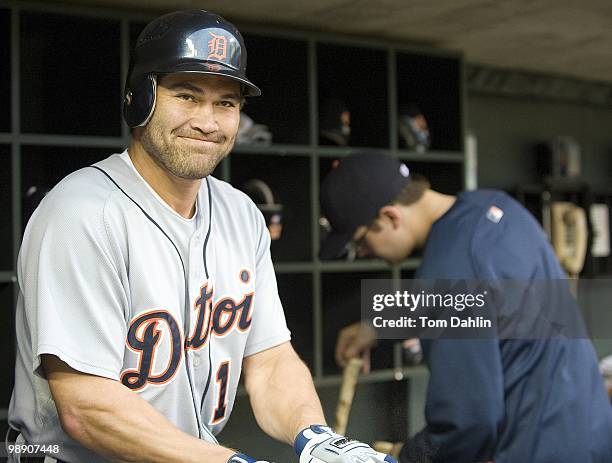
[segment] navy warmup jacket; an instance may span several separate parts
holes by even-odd
[[[422,340],[423,349],[430,374],[426,403],[426,428],[406,443],[400,456],[401,463],[423,463],[430,462],[465,463],[493,460],[497,463],[612,463],[612,410],[597,365],[597,358],[589,339],[519,340]],[[461,193],[453,207],[434,224],[430,232],[417,278],[428,279],[561,279],[566,277],[543,230],[531,214],[512,198],[500,191],[482,190]],[[504,211],[499,222],[486,216],[492,205]]]

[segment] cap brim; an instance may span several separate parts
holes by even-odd
[[[319,252],[319,258],[322,260],[331,260],[340,257],[348,244],[351,240],[353,235],[351,232],[343,233],[331,231],[322,243]]]
[[[261,96],[261,90],[251,82],[234,69],[217,63],[207,63],[195,61],[191,61],[174,65],[168,69],[161,69],[154,71],[157,73],[197,73],[202,74],[217,75],[230,78],[244,84],[244,96]],[[217,69],[213,70],[209,67],[214,65]]]

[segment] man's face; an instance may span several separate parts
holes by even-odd
[[[241,96],[239,83],[231,79],[217,76],[191,73],[165,75],[158,80],[155,110],[149,122],[142,130],[140,140],[144,149],[165,170],[178,177],[186,179],[200,179],[212,173],[218,164],[231,150],[234,144],[239,124]]]
[[[416,241],[411,231],[400,227],[393,227],[392,223],[388,217],[379,216],[370,226],[360,226],[353,236],[352,242],[356,247],[358,257],[365,257],[369,256],[380,258],[392,264],[399,264],[413,252],[416,246]]]

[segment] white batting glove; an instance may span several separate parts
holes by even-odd
[[[394,457],[376,451],[366,444],[358,441],[349,439],[345,437],[335,433],[328,426],[313,425],[300,432],[296,438],[294,446],[296,452],[299,456],[299,463],[397,463]]]
[[[236,453],[230,457],[227,462],[228,463],[270,463],[270,462],[262,460],[258,460],[247,455],[240,453]]]

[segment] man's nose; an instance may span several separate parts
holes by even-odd
[[[192,128],[196,129],[204,133],[212,133],[219,130],[214,105],[211,103],[207,103],[198,106],[198,107],[194,112],[191,122]]]

